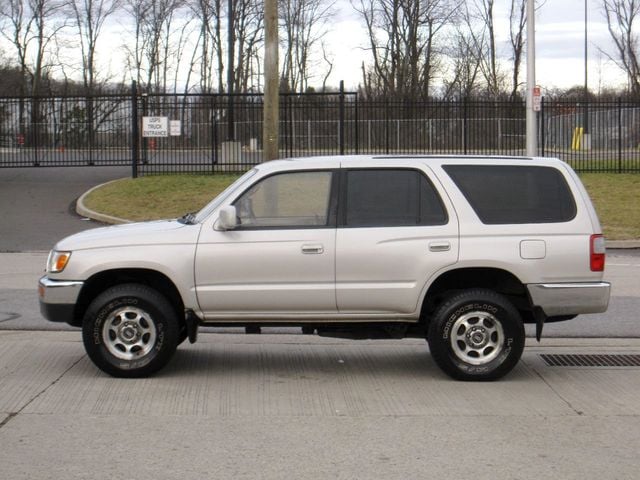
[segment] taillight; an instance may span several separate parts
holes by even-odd
[[[595,234],[590,236],[590,263],[591,271],[599,272],[604,271],[605,263],[606,250],[605,245],[605,239],[603,235],[599,234]]]

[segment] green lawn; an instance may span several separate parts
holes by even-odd
[[[85,199],[86,206],[92,210],[116,217],[134,220],[147,220],[178,217],[187,212],[199,210],[238,177],[237,175],[209,175],[205,176],[183,175],[173,176],[152,176],[135,179],[123,179],[95,190]],[[640,174],[614,174],[592,173],[580,175],[596,207],[606,236],[609,240],[640,239]]]
[[[137,221],[180,217],[185,213],[199,210],[236,179],[239,175],[183,175],[151,176],[134,179],[123,179],[108,184],[93,191],[85,200],[85,205],[92,210],[115,217]]]
[[[593,201],[606,237],[611,240],[640,239],[640,174],[615,174],[592,173],[579,175]]]

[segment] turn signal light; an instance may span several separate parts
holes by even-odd
[[[52,250],[50,254],[48,259],[47,266],[47,271],[51,273],[58,273],[63,271],[67,264],[71,255],[71,252],[59,251]]]

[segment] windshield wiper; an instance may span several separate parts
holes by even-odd
[[[186,225],[193,225],[196,223],[195,220],[195,214],[192,212],[184,215],[178,219],[178,223],[179,222]]]

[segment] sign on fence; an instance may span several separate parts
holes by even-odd
[[[170,136],[180,136],[181,134],[181,121],[179,120],[171,120],[169,123]]]
[[[142,137],[168,137],[168,117],[142,117]]]

